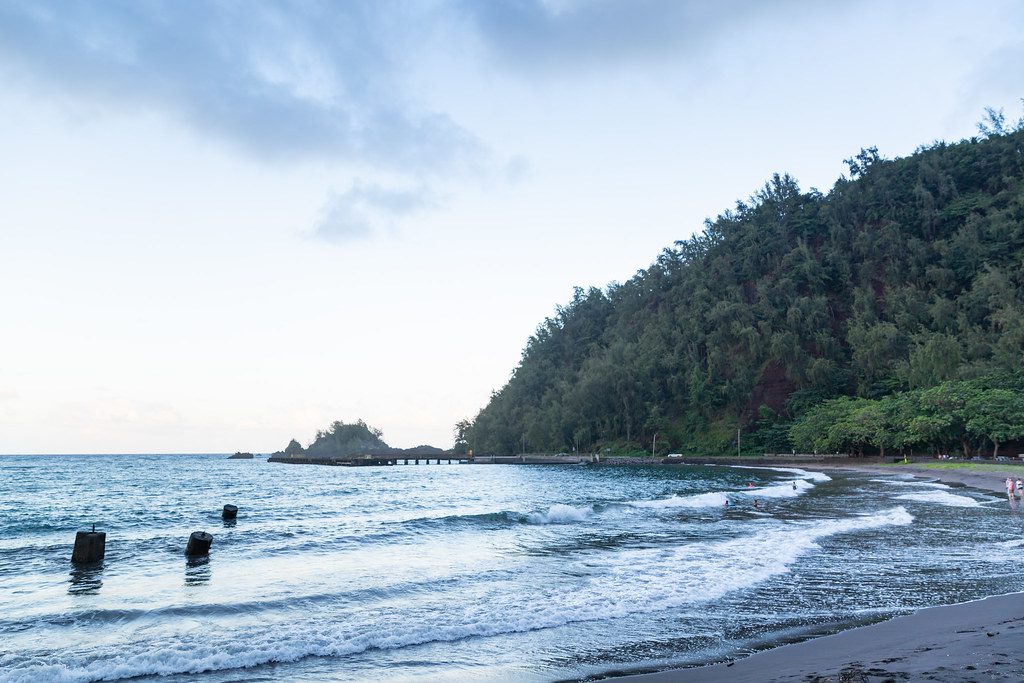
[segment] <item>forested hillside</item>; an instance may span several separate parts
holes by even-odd
[[[801,190],[789,175],[776,175],[753,197],[705,224],[704,232],[663,251],[652,265],[621,284],[576,291],[573,300],[543,322],[529,340],[510,379],[471,422],[459,424],[459,447],[485,452],[649,449],[657,432],[659,451],[718,452],[735,449],[737,428],[744,430],[744,450],[780,452],[795,448],[857,449],[886,447],[863,437],[815,442],[816,433],[798,428],[843,396],[863,399],[856,406],[891,404],[912,397],[944,384],[974,391],[1000,390],[1020,398],[1023,385],[1016,376],[1024,357],[1024,131],[994,117],[978,138],[923,147],[907,158],[884,160],[873,147],[848,160],[849,178],[841,177],[827,194]],[[966,412],[959,431],[925,430],[886,443],[899,448],[939,449],[968,439]],[[970,446],[980,448],[982,438],[975,429]]]

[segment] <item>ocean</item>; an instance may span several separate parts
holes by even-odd
[[[332,681],[561,681],[699,664],[868,623],[919,608],[1024,589],[1024,516],[1003,497],[901,477],[849,472],[822,474],[798,469],[670,466],[632,467],[425,464],[354,468],[275,464],[216,455],[0,456],[0,681]],[[106,558],[98,567],[75,567],[70,561],[75,532],[93,526],[107,534]],[[199,529],[215,537],[209,559],[196,561],[183,556],[188,535]],[[238,505],[238,519],[228,523],[219,516],[224,503]]]

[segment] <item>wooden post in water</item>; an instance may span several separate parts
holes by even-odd
[[[238,510],[237,506],[230,504],[226,504],[223,508],[222,515],[223,519],[227,520],[236,519]]]
[[[208,555],[213,539],[212,535],[203,531],[196,531],[191,534],[185,552],[186,556],[201,556]]]
[[[96,532],[94,524],[91,531],[81,531],[77,532],[71,560],[74,563],[92,563],[101,561],[104,557],[105,553],[105,532]]]

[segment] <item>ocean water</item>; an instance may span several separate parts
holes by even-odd
[[[819,474],[793,468],[434,465],[353,468],[285,465],[212,456],[0,456],[0,681],[92,681],[131,678],[141,681],[557,681],[697,664],[871,622],[918,608],[1024,589],[1024,516],[1003,497],[904,478],[851,473]],[[107,557],[98,567],[76,568],[69,562],[75,532],[93,525],[107,533]],[[208,561],[190,562],[182,554],[190,531],[212,532],[215,541]],[[218,513],[226,502],[240,507],[236,522],[224,522]]]

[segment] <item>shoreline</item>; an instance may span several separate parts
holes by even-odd
[[[612,677],[608,679],[620,683],[764,683],[788,681],[806,681],[812,683],[869,683],[904,680],[974,681],[985,680],[1022,680],[1024,674],[1024,593],[1012,593],[958,604],[926,608],[881,622],[762,651],[740,659],[706,666]]]
[[[841,471],[870,473],[884,475],[904,474],[953,486],[965,486],[985,491],[1005,494],[1004,480],[1008,477],[1024,479],[1024,463],[985,463],[985,469],[971,469],[974,463],[955,461],[912,461],[907,464],[884,464],[878,460],[860,460],[836,462],[781,459],[760,459],[756,462],[744,463],[734,461],[718,463],[710,459],[704,459],[698,462],[691,460],[684,464],[725,464],[742,467],[790,467],[819,472]],[[937,467],[929,465],[942,465]]]
[[[644,673],[608,672],[605,679],[619,683],[797,683],[878,683],[903,680],[976,681],[999,680],[1024,680],[1024,592],[989,597],[959,604],[934,606],[869,625],[847,629],[831,635],[816,636],[797,643],[783,644],[724,662],[700,666]],[[780,460],[770,463],[759,462],[752,467],[792,467],[821,472],[845,471],[887,475],[906,474],[954,486],[964,486],[1005,495],[1004,478],[1024,476],[1024,466],[997,466],[983,470],[927,467],[920,463],[889,465],[868,462],[844,463],[797,462]]]

